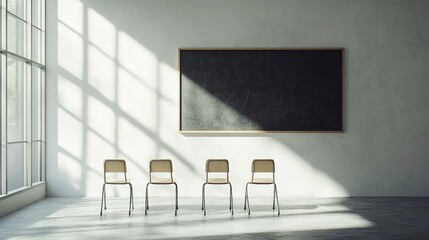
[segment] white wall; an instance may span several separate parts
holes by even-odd
[[[142,196],[148,177],[148,161],[153,158],[173,158],[180,196],[199,196],[204,175],[204,166],[206,158],[226,158],[230,160],[235,197],[243,197],[245,183],[249,177],[250,165],[253,158],[272,158],[276,160],[279,196],[429,196],[429,107],[429,27],[429,1],[389,0],[372,1],[330,0],[289,0],[285,1],[229,0],[181,0],[133,1],[98,0],[90,1],[68,0],[47,0],[47,172],[48,196],[99,196],[101,192],[103,159],[121,156],[127,160],[137,195]],[[182,47],[344,47],[346,55],[345,64],[345,133],[297,133],[223,136],[185,136],[178,133],[178,111],[179,83],[177,69],[177,50]],[[227,195],[227,189],[213,187],[207,195]],[[173,195],[173,190],[166,187],[159,190],[156,194]],[[113,195],[126,195],[126,188],[109,191]],[[264,195],[272,192],[254,188],[252,195]]]

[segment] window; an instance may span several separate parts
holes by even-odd
[[[0,0],[1,8],[0,57],[0,113],[1,117],[0,128],[0,138],[1,142],[0,157],[0,194],[3,195],[45,180],[44,166],[45,160],[44,153],[45,105],[45,37],[45,0]]]

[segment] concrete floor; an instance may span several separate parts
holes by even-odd
[[[108,198],[108,210],[100,217],[100,200],[92,198],[46,198],[32,205],[0,218],[0,239],[166,239],[321,239],[429,239],[429,198],[359,198],[291,199],[280,199],[281,207],[281,215],[277,217],[277,212],[272,211],[270,198],[251,199],[252,212],[249,217],[243,209],[243,199],[235,199],[235,213],[232,217],[228,209],[228,198],[208,198],[206,202],[208,210],[207,216],[202,215],[200,198],[180,198],[178,216],[174,216],[173,198],[151,198],[151,208],[147,216],[144,215],[143,198],[137,198],[135,202],[136,206],[130,217],[128,213],[127,198]]]

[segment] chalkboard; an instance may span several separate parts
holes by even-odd
[[[334,49],[179,49],[180,91],[180,132],[192,132],[304,132],[308,131],[321,132],[342,132],[344,123],[343,118],[343,62],[344,48]]]

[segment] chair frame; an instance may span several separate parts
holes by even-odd
[[[206,215],[205,193],[205,186],[208,184],[219,185],[223,185],[228,184],[230,188],[230,200],[229,211],[230,209],[232,215],[234,214],[233,205],[233,196],[232,185],[229,180],[229,161],[226,159],[208,159],[206,162],[206,180],[202,187],[202,210],[204,211],[204,215]],[[209,164],[213,162],[226,162],[227,166],[227,171],[225,172],[227,176],[226,178],[228,182],[224,183],[213,183],[209,182],[209,173],[211,172],[224,173],[223,171],[219,172],[215,171],[210,171],[209,168]]]
[[[251,168],[252,176],[251,181],[246,184],[244,210],[248,209],[248,215],[250,215],[250,205],[249,201],[248,188],[249,184],[265,185],[269,185],[273,184],[274,186],[273,201],[273,210],[275,210],[276,201],[277,199],[277,203],[278,215],[280,215],[280,209],[278,197],[277,186],[275,182],[275,164],[273,159],[254,159],[252,162],[252,170]],[[272,182],[268,183],[262,183],[254,182],[254,180],[255,166],[257,162],[272,162]],[[259,172],[264,172],[262,171],[256,171]],[[265,172],[267,173],[271,172],[270,170],[269,172]]]
[[[101,205],[100,215],[102,215],[103,209],[103,201],[104,203],[104,209],[107,209],[106,204],[107,200],[106,195],[106,185],[129,185],[130,189],[130,194],[129,211],[129,215],[131,215],[131,206],[133,210],[134,209],[134,205],[133,188],[131,183],[127,178],[127,172],[126,161],[122,159],[106,159],[104,162],[104,182],[102,190],[102,194]],[[109,162],[119,162],[123,163],[124,169],[123,174],[124,172],[124,182],[108,182],[106,177],[106,173],[112,172],[116,172],[120,173],[122,171],[106,171],[106,166],[107,166]]]
[[[176,182],[174,181],[173,176],[173,170],[172,161],[169,159],[154,159],[150,161],[149,166],[150,169],[149,174],[150,180],[147,184],[146,186],[145,205],[145,214],[146,216],[149,209],[149,205],[148,188],[150,184],[159,185],[167,185],[174,184],[175,188],[175,215],[177,215],[178,205],[178,187]],[[167,183],[161,183],[153,182],[152,175],[152,164],[156,162],[161,162],[159,161],[164,161],[169,162],[170,166],[170,171],[165,171],[167,172],[161,171],[156,171],[159,172],[166,173],[170,173],[170,179],[171,181]]]

